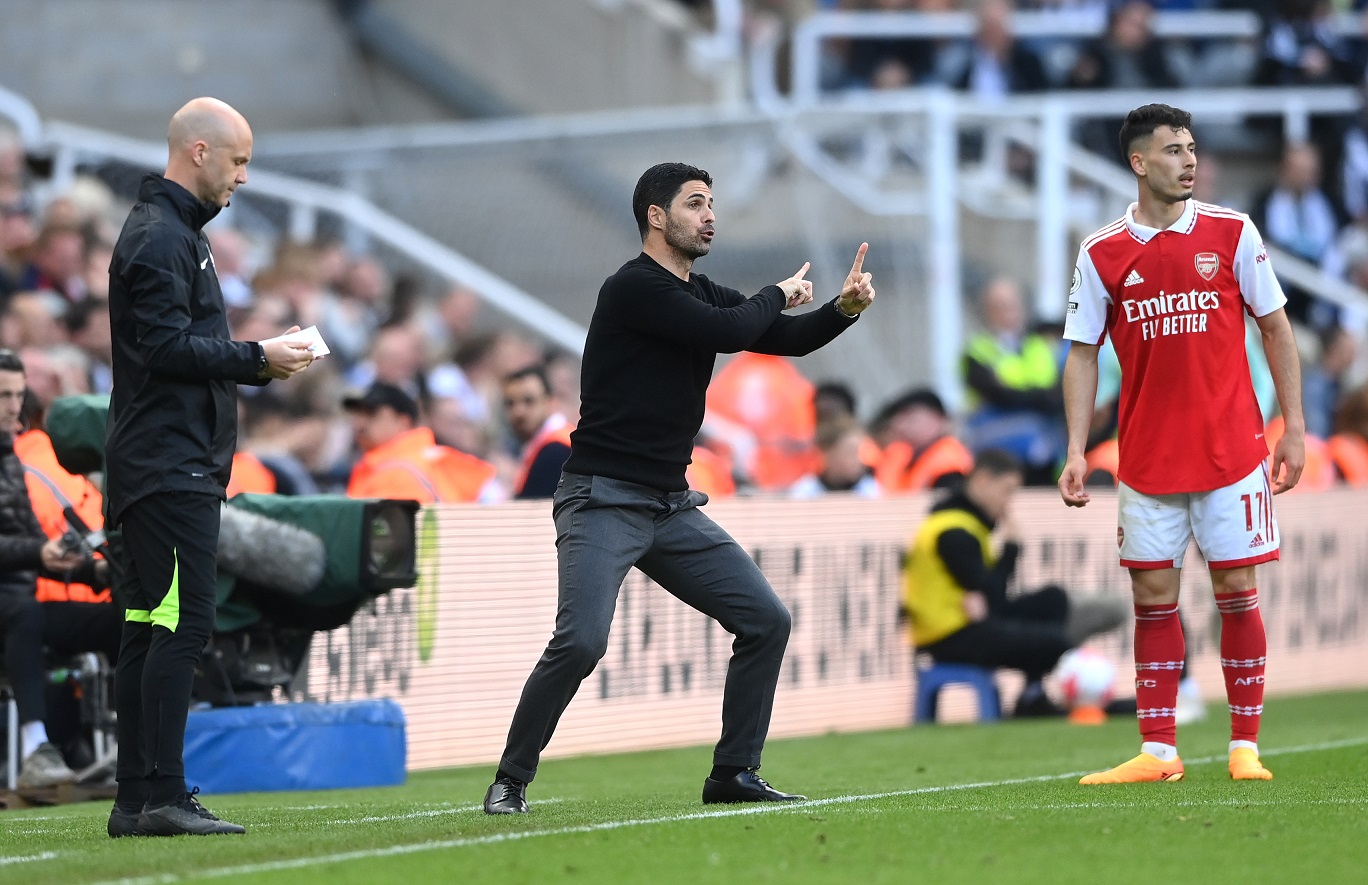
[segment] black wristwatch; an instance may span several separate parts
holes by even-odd
[[[258,352],[258,366],[256,376],[259,379],[268,379],[270,369],[265,350],[263,346],[259,341],[256,345]]]

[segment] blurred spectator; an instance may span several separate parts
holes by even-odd
[[[938,42],[930,39],[916,38],[881,38],[871,37],[852,40],[848,48],[846,66],[851,85],[859,85],[881,90],[903,88],[925,83],[933,79],[936,67]],[[865,8],[875,11],[890,12],[940,12],[952,8],[953,4],[945,0],[871,0]]]
[[[1368,486],[1368,384],[1348,392],[1341,401],[1335,417],[1334,434],[1327,442],[1328,452],[1338,475],[1349,485],[1356,488]]]
[[[1338,231],[1337,219],[1331,202],[1321,189],[1321,169],[1318,149],[1310,143],[1288,144],[1284,151],[1275,185],[1256,206],[1256,222],[1268,241],[1313,264],[1333,263],[1332,251]],[[1328,306],[1315,306],[1312,294],[1293,286],[1286,286],[1289,315],[1299,321],[1321,327],[1334,320],[1335,312]]]
[[[233,228],[219,226],[211,228],[207,233],[210,243],[213,261],[220,283],[225,304],[230,310],[250,308],[253,301],[253,292],[248,279],[253,275],[247,262],[248,256],[248,244],[242,234]],[[332,350],[331,338],[324,337],[330,344]]]
[[[29,252],[37,238],[33,222],[33,207],[31,198],[20,189],[6,184],[0,184],[0,306],[19,286],[21,277],[26,266]]]
[[[545,359],[545,366],[552,393],[562,412],[570,423],[577,424],[579,419],[580,397],[580,359],[571,353],[560,351],[549,351]]]
[[[1360,73],[1349,44],[1335,32],[1333,20],[1334,8],[1330,0],[1279,0],[1270,10],[1272,16],[1267,20],[1263,59],[1254,78],[1259,85],[1300,86],[1347,84],[1357,81]]]
[[[96,300],[107,303],[109,284],[109,268],[113,252],[113,244],[110,240],[99,238],[89,238],[85,243],[83,262],[82,283],[86,293],[86,300]]]
[[[725,440],[738,455],[740,469],[759,489],[773,491],[784,490],[810,471],[815,463],[814,435],[813,386],[786,357],[748,352],[737,354],[717,375],[707,391],[707,410],[753,438],[753,449]]]
[[[818,426],[840,421],[857,421],[857,405],[855,394],[846,383],[838,381],[824,381],[815,386],[813,396],[814,423]]]
[[[56,292],[69,302],[79,301],[87,295],[84,280],[85,260],[85,240],[79,227],[48,221],[37,234],[28,263],[20,274],[17,285],[19,289],[35,291],[47,290]]]
[[[1104,37],[1088,43],[1081,49],[1068,79],[1068,86],[1079,89],[1135,89],[1176,88],[1180,85],[1166,54],[1164,44],[1155,37],[1152,27],[1153,7],[1144,0],[1129,0],[1111,8]]]
[[[951,432],[951,424],[942,400],[933,390],[923,388],[911,391],[896,398],[882,409],[878,420],[887,430],[887,441],[874,474],[885,493],[910,493],[935,488],[954,488],[973,467],[973,455]]]
[[[978,13],[977,29],[973,40],[952,59],[946,62],[948,73],[946,79],[954,88],[968,91],[977,99],[999,103],[1012,94],[1042,91],[1049,86],[1043,65],[1035,53],[1015,40],[1010,21],[1012,6],[1005,0],[985,0]]]
[[[984,330],[969,339],[963,361],[966,383],[971,393],[971,409],[966,426],[974,453],[1000,447],[1024,461],[1028,484],[1050,484],[1055,464],[1064,452],[1063,404],[1058,355],[1054,340],[1027,331],[1027,312],[1019,285],[1007,277],[991,279],[979,296],[979,308]]]
[[[1331,326],[1320,333],[1320,351],[1316,363],[1303,371],[1303,406],[1307,433],[1326,441],[1331,436],[1334,425],[1335,410],[1339,402],[1343,378],[1354,362],[1357,350],[1355,338],[1341,326]]]
[[[438,443],[487,460],[497,461],[496,453],[492,453],[487,425],[468,416],[463,410],[461,401],[447,396],[433,396],[429,405],[429,424]],[[514,468],[510,465],[504,473],[511,475]]]
[[[505,497],[495,478],[495,466],[480,459],[437,443],[432,430],[419,424],[418,402],[400,387],[376,382],[363,396],[345,398],[342,405],[352,415],[355,443],[362,454],[352,471],[346,494],[351,497],[412,499],[424,504],[462,502],[494,503]]]
[[[342,280],[341,292],[324,294],[319,306],[319,329],[328,345],[341,359],[343,367],[349,367],[364,357],[369,343],[390,311],[391,278],[377,260],[362,256],[348,266]],[[416,357],[424,353],[420,346],[416,346]]]
[[[425,357],[422,337],[413,327],[396,325],[383,328],[374,336],[369,359],[356,365],[347,375],[349,386],[363,388],[378,382],[403,388],[411,397],[420,398],[427,394],[427,384],[423,372]]]
[[[570,433],[573,427],[557,409],[544,368],[533,365],[507,376],[502,384],[504,415],[510,430],[521,446],[519,466],[512,487],[513,496],[519,499],[552,498],[560,479],[562,467],[570,454]]]
[[[21,291],[11,297],[5,310],[0,338],[4,346],[16,349],[30,347],[44,348],[54,346],[66,340],[66,334],[61,322],[68,305],[58,294],[48,291]]]
[[[1067,87],[1077,89],[1171,89],[1180,85],[1167,56],[1165,46],[1155,36],[1152,29],[1153,7],[1143,0],[1129,0],[1111,8],[1104,37],[1086,43],[1078,54],[1067,80]],[[1090,120],[1081,126],[1080,141],[1091,150],[1104,157],[1121,158],[1116,139],[1122,121],[1119,117]]]
[[[0,190],[23,192],[26,188],[25,150],[18,133],[6,124],[0,124]]]
[[[422,318],[421,323],[432,353],[441,354],[452,352],[472,335],[480,310],[480,297],[474,292],[457,284],[450,288]]]
[[[1347,128],[1343,139],[1340,172],[1342,208],[1354,222],[1368,222],[1368,89],[1364,89],[1359,110],[1353,121]]]
[[[850,492],[861,498],[875,498],[880,496],[880,488],[869,468],[861,459],[861,450],[867,438],[865,432],[857,422],[845,418],[823,424],[817,435],[816,444],[820,454],[820,469],[800,478],[789,489],[790,496],[797,498],[815,498],[831,492]]]
[[[90,392],[109,394],[112,384],[112,340],[108,304],[102,299],[89,298],[69,307],[65,313],[64,320],[71,342],[89,357],[88,381]]]
[[[509,332],[492,332],[474,336],[462,344],[453,356],[453,361],[436,366],[427,374],[427,386],[431,395],[458,398],[466,417],[482,423],[490,421],[500,400],[502,379],[514,372],[542,362],[541,355],[532,344],[520,336]]]

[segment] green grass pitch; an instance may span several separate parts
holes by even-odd
[[[649,883],[1140,883],[1144,885],[1368,882],[1368,692],[1270,700],[1260,743],[1275,781],[1233,783],[1224,766],[1227,726],[1223,703],[1212,702],[1205,722],[1184,728],[1180,737],[1188,778],[1180,783],[1084,788],[1077,775],[1117,763],[1138,751],[1137,727],[1129,716],[1092,729],[1055,721],[1007,722],[991,726],[944,726],[771,742],[763,771],[779,788],[803,792],[816,800],[796,807],[703,807],[697,797],[711,761],[708,748],[547,761],[530,790],[531,815],[489,819],[478,809],[492,766],[413,774],[403,787],[362,791],[208,796],[208,806],[249,829],[246,837],[109,840],[104,834],[107,803],[0,813],[0,883],[31,885],[208,880],[262,883]]]

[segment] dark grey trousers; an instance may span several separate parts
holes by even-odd
[[[735,636],[724,689],[721,737],[714,750],[715,765],[758,767],[770,720],[774,696],[791,625],[790,615],[751,558],[730,536],[697,508],[708,500],[699,492],[664,492],[645,486],[603,477],[565,473],[552,502],[557,538],[559,589],[558,612],[553,637],[528,678],[515,713],[500,766],[505,773],[529,782],[534,778],[540,756],[574,694],[605,653],[620,585],[633,565],[685,603],[714,619]]]

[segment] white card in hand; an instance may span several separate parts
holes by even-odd
[[[315,324],[296,332],[264,340],[261,344],[272,343],[278,341],[289,341],[293,343],[304,343],[315,357],[327,355],[330,351]]]

